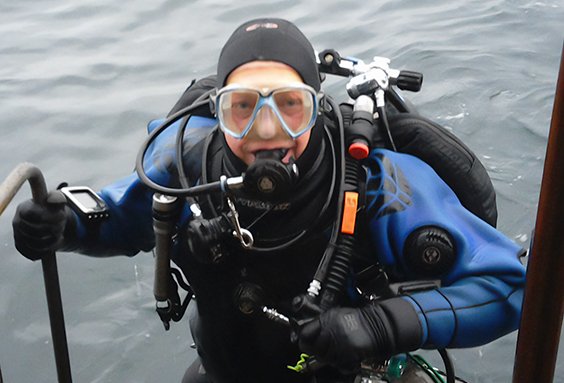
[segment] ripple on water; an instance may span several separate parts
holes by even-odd
[[[366,2],[276,0],[272,2],[217,0],[159,0],[133,3],[104,0],[72,2],[57,0],[33,1],[0,1],[0,160],[0,166],[7,171],[18,162],[29,159],[41,165],[51,186],[63,181],[101,186],[130,172],[148,120],[166,114],[190,80],[214,72],[220,47],[236,25],[251,17],[280,16],[295,20],[319,49],[331,48],[369,62],[373,56],[389,56],[394,68],[417,70],[424,74],[423,88],[418,94],[404,93],[425,115],[447,126],[476,152],[491,175],[497,192],[501,229],[525,247],[534,220],[562,39],[562,0],[424,1],[419,0]],[[132,260],[118,258],[105,261],[68,254],[59,257],[74,376],[78,382],[135,382],[178,381],[195,352],[189,349],[186,319],[166,334],[152,310],[152,258],[144,254]],[[55,381],[50,339],[39,268],[35,264],[13,261],[0,266],[0,361],[6,381]],[[466,379],[477,382],[510,381],[515,338],[511,335],[483,348],[455,351],[457,369]],[[326,88],[338,98],[343,97],[345,80],[328,79]],[[13,243],[9,216],[5,216],[0,227],[1,243]],[[21,261],[12,246],[3,255]],[[134,278],[132,263],[146,269]],[[35,363],[22,366],[22,355]],[[562,366],[555,381],[563,382]]]

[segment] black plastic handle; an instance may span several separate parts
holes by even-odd
[[[421,89],[423,80],[423,74],[418,72],[410,71],[406,70],[402,70],[399,75],[396,81],[396,84],[399,89],[408,91],[417,92]]]

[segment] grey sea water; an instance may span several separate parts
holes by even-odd
[[[232,29],[250,17],[277,16],[295,20],[319,50],[329,48],[369,61],[374,56],[390,57],[393,67],[424,72],[425,78],[422,92],[408,96],[423,114],[447,126],[477,153],[492,177],[498,195],[499,229],[527,248],[534,222],[560,55],[564,36],[564,0],[508,0],[364,1],[256,1],[198,0],[108,1],[23,0],[0,2],[0,178],[4,178],[16,164],[28,160],[41,168],[51,189],[63,181],[98,188],[132,171],[137,151],[146,134],[146,123],[167,113],[191,79],[213,73],[219,50]],[[153,309],[151,254],[98,260],[74,254],[60,254],[58,258],[74,382],[178,382],[193,356],[186,321],[173,324],[170,332],[165,332]],[[57,381],[40,264],[30,262],[18,254],[13,245],[11,223],[16,204],[31,196],[26,185],[0,219],[0,366],[5,383]],[[515,332],[483,347],[453,351],[458,374],[470,382],[511,382],[516,338]],[[331,80],[325,90],[344,98],[344,82]],[[561,351],[555,381],[564,382],[564,360]],[[439,361],[431,352],[428,358]]]

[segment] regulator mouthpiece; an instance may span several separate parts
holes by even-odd
[[[298,179],[298,169],[293,158],[291,158],[288,164],[283,163],[282,159],[288,151],[284,149],[277,149],[275,150],[268,150],[260,151],[256,153],[255,161],[250,165],[244,175],[244,180],[245,190],[260,199],[272,201],[279,200],[294,188]]]

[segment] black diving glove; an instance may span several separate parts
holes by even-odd
[[[50,192],[44,204],[37,203],[32,200],[28,200],[19,204],[12,222],[16,249],[27,258],[31,260],[38,260],[66,246],[76,235],[76,219],[72,210],[68,207],[66,198],[59,190]]]
[[[350,370],[356,369],[361,361],[367,360],[382,362],[396,354],[415,350],[421,346],[422,338],[422,328],[414,308],[406,301],[400,298],[394,298],[378,303],[370,303],[361,308],[334,308],[322,314],[314,320],[303,325],[298,334],[300,347],[302,351],[315,356],[318,360],[343,369]]]

